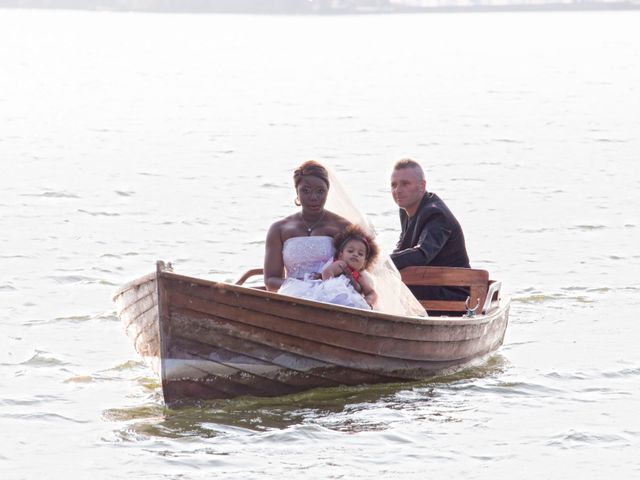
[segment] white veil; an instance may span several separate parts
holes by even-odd
[[[395,265],[384,249],[380,246],[381,255],[369,272],[373,276],[375,289],[378,295],[377,307],[380,312],[405,316],[426,316],[425,309],[401,280],[400,274]],[[364,229],[367,233],[374,237],[376,233],[372,224],[365,214],[357,208],[331,169],[323,165],[329,172],[330,187],[325,208],[341,216]]]

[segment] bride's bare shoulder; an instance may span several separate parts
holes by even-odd
[[[329,211],[327,211],[328,220],[336,224],[341,228],[345,228],[351,224],[351,222],[339,215]]]
[[[298,212],[283,218],[276,221],[271,225],[270,229],[278,229],[289,226],[295,223],[299,223],[299,216]]]
[[[291,237],[301,235],[300,230],[301,221],[298,213],[293,214],[276,221],[270,226],[267,234],[267,238],[273,238],[271,239],[279,238],[281,242],[282,242]]]

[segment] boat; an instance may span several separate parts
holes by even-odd
[[[500,297],[501,283],[489,280],[487,270],[435,267],[408,267],[400,272],[406,285],[448,285],[469,287],[470,295],[466,302],[422,301],[426,316],[401,316],[291,297],[268,291],[258,283],[246,281],[263,273],[261,269],[249,270],[235,283],[206,280],[175,273],[171,265],[158,261],[155,271],[123,286],[114,296],[118,314],[137,351],[160,376],[164,401],[169,407],[215,399],[226,399],[242,396],[281,396],[315,388],[413,381],[444,375],[483,361],[502,345],[507,325],[510,301]]]

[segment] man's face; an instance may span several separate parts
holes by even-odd
[[[419,176],[415,170],[411,168],[405,168],[394,170],[391,177],[391,185],[392,195],[394,200],[400,208],[403,208],[411,213],[417,208],[426,190],[426,182],[419,179]]]

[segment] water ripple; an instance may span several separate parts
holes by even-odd
[[[22,399],[0,399],[0,406],[21,406],[34,405],[38,404],[45,403],[49,404],[55,402],[61,402],[68,403],[68,401],[56,396],[48,395],[38,395],[32,398]]]
[[[608,228],[607,226],[600,224],[594,225],[584,224],[582,225],[576,225],[568,227],[569,230],[576,230],[587,231],[600,230]]]
[[[63,381],[65,382],[62,383],[90,383],[94,382],[95,379],[96,378],[90,375],[79,375],[77,376],[71,377]]]
[[[291,188],[287,185],[283,184],[278,184],[271,182],[266,182],[262,184],[261,183],[260,188],[275,189],[287,189]]]
[[[118,284],[109,281],[101,278],[85,276],[83,275],[53,275],[53,276],[46,277],[53,280],[57,283],[68,284],[73,284],[75,283],[87,285],[95,285],[118,286]],[[103,271],[103,273],[111,273],[107,271]]]
[[[547,443],[547,445],[564,449],[572,449],[581,447],[598,445],[607,446],[625,446],[630,444],[629,440],[622,435],[606,434],[594,434],[580,431],[570,430],[569,432],[556,435]]]
[[[92,211],[81,209],[76,210],[80,213],[83,213],[88,214],[92,216],[107,216],[111,217],[120,216],[120,214],[119,213],[115,213],[102,211]]]
[[[491,141],[500,143],[517,144],[522,144],[526,142],[522,142],[524,141],[514,139],[506,138],[493,138],[495,139],[491,139]]]
[[[572,296],[560,294],[545,294],[541,293],[520,297],[514,297],[513,301],[518,303],[529,304],[538,304],[550,302],[563,301],[574,301],[580,303],[595,303],[596,301],[586,296]]]
[[[142,361],[138,361],[130,360],[123,363],[117,365],[106,371],[120,372],[124,371],[133,370],[145,366],[145,363]]]
[[[59,421],[70,422],[80,424],[91,423],[87,420],[80,420],[58,414],[45,412],[37,412],[35,413],[30,413],[26,414],[18,413],[0,414],[0,418],[4,418],[24,420],[31,421],[46,421],[61,422]]]
[[[23,362],[16,364],[18,365],[34,367],[43,367],[60,366],[71,365],[67,362],[65,362],[54,357],[46,356],[44,355],[46,352],[37,351],[31,358]]]
[[[620,378],[629,377],[640,376],[640,366],[635,368],[626,368],[619,370],[602,372],[602,376],[606,378]]]
[[[46,191],[41,193],[35,194],[20,194],[20,196],[29,197],[34,197],[55,198],[70,198],[75,199],[82,198],[78,196],[78,195],[64,191]]]

